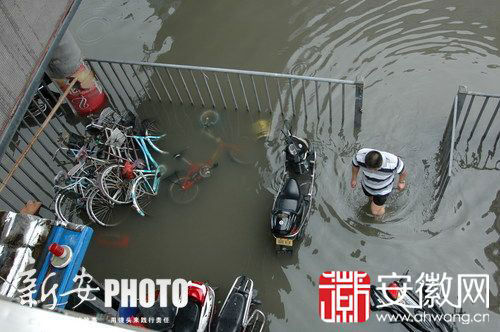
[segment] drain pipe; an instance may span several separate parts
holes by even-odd
[[[65,91],[74,77],[78,80],[68,95],[67,98],[71,105],[74,112],[79,116],[86,116],[101,111],[107,104],[107,97],[91,69],[87,67],[82,58],[82,53],[73,36],[69,30],[67,30],[58,45],[53,52],[53,56],[48,65],[47,72],[50,77],[59,87],[61,91]]]

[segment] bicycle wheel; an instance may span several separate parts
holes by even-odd
[[[144,136],[161,136],[164,134],[160,131],[159,127],[155,121],[150,119],[146,119],[142,121],[142,126],[144,130]]]
[[[76,179],[84,177],[85,178],[80,185],[76,187],[79,193],[84,195],[84,192],[88,190],[89,188],[96,187],[96,177],[98,176],[98,172],[100,168],[99,166],[92,162],[91,162],[84,165],[74,176]]]
[[[145,140],[153,150],[162,154],[166,154],[169,152],[158,147],[158,143],[163,140],[166,136],[166,134],[161,132],[158,126],[155,121],[147,119],[142,121],[142,126],[144,129],[144,136],[146,136]]]
[[[141,216],[150,215],[150,211],[151,205],[153,199],[157,194],[157,189],[159,189],[155,187],[159,185],[156,182],[157,174],[146,174],[135,179],[133,183],[131,193],[134,210],[135,209]]]
[[[151,148],[155,151],[160,153],[163,154],[168,154],[168,152],[159,148],[156,144],[157,141],[158,143],[158,139],[148,138],[146,138],[146,140]]]
[[[214,126],[218,123],[219,119],[219,115],[220,114],[215,111],[211,110],[206,110],[200,115],[200,119],[199,120],[202,127],[203,128],[209,128]]]
[[[55,201],[54,208],[56,216],[61,220],[65,222],[69,222],[81,225],[88,225],[93,222],[83,213],[85,206],[84,199],[80,196],[73,193],[67,192],[65,193],[61,193],[56,196]]]
[[[117,218],[116,221],[113,217],[113,209],[115,205],[111,202],[97,189],[93,189],[89,194],[86,205],[86,210],[88,215],[93,221],[102,226],[107,227],[111,227],[116,226],[122,222],[122,218]]]
[[[248,137],[244,137],[240,139],[240,144],[234,145],[230,145],[227,147],[229,156],[233,162],[243,165],[247,165],[253,162],[255,157],[252,154],[250,147],[255,143]]]
[[[113,165],[106,168],[99,177],[98,181],[99,187],[104,195],[112,202],[116,204],[126,204],[132,202],[130,192],[132,181],[122,177],[122,167],[119,165]]]
[[[186,177],[181,177],[183,178],[176,179],[171,185],[169,189],[171,198],[175,202],[179,204],[187,204],[193,201],[197,196],[199,191],[199,187],[197,183],[190,183],[186,185],[188,182]]]

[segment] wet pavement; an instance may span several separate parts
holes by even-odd
[[[445,272],[454,278],[461,273],[485,273],[490,275],[490,310],[485,310],[484,304],[464,305],[467,313],[490,313],[490,324],[459,325],[459,331],[493,331],[498,329],[500,318],[499,172],[455,163],[453,175],[437,212],[432,210],[432,197],[438,148],[458,85],[464,84],[477,91],[497,93],[500,70],[500,22],[498,18],[500,3],[494,0],[461,1],[235,1],[198,2],[186,1],[87,1],[82,4],[71,27],[86,56],[96,58],[170,63],[282,72],[330,78],[365,79],[365,94],[362,130],[356,142],[349,130],[329,132],[330,124],[300,115],[291,121],[297,133],[312,140],[318,151],[318,163],[315,200],[305,239],[292,257],[276,256],[269,227],[269,214],[282,165],[280,150],[283,143],[277,133],[282,123],[273,118],[273,134],[266,142],[254,140],[250,124],[261,118],[255,113],[221,113],[221,121],[211,130],[225,141],[241,146],[253,158],[250,165],[235,164],[224,152],[211,177],[200,184],[200,192],[192,203],[178,205],[170,198],[168,181],[163,183],[151,217],[142,219],[127,209],[121,215],[125,222],[115,229],[98,230],[84,265],[98,278],[184,278],[207,281],[218,287],[217,298],[221,302],[236,275],[245,274],[253,278],[271,331],[327,331],[336,328],[322,322],[317,315],[318,277],[325,270],[362,270],[372,275],[409,272],[415,278],[422,272]],[[350,189],[350,160],[357,149],[365,146],[393,152],[405,161],[409,174],[407,191],[391,195],[384,220],[376,221],[369,215],[369,206],[360,188]],[[217,147],[216,142],[204,135],[199,122],[200,109],[143,103],[139,113],[156,117],[169,137],[163,146],[171,152],[186,149],[186,157],[194,161],[208,160]],[[403,331],[402,326],[371,321],[359,326],[341,326],[341,330]],[[172,173],[186,168],[179,161],[164,156],[163,161]],[[497,121],[490,131],[494,137],[499,129]],[[456,160],[464,160],[467,156],[459,152]]]

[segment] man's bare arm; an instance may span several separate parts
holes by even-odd
[[[359,166],[356,166],[352,165],[352,171],[351,184],[351,188],[355,188],[357,184],[357,178],[359,171]]]
[[[403,190],[405,188],[406,184],[406,179],[408,175],[408,173],[406,169],[399,175],[398,188],[398,190]]]

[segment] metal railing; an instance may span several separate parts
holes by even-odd
[[[318,115],[326,110],[339,112],[342,126],[350,103],[354,106],[354,127],[355,133],[360,130],[363,98],[363,83],[345,80],[326,79],[293,75],[240,70],[134,62],[123,62],[99,60],[86,60],[96,74],[109,98],[110,102],[116,109],[137,111],[143,103],[175,103],[195,106],[253,111],[271,114],[277,110],[285,117],[316,110]],[[84,128],[75,116],[68,101],[54,116],[13,174],[11,179],[0,194],[0,208],[18,211],[30,200],[36,200],[42,202],[41,216],[53,219],[53,178],[61,168],[67,171],[70,167],[72,160],[64,154],[54,156],[60,144],[59,138],[62,132],[84,133]],[[41,84],[25,113],[20,125],[16,128],[12,139],[1,158],[0,169],[0,178],[4,179],[18,160],[58,100],[59,94],[49,88],[50,80],[46,79]],[[354,94],[354,98],[349,98],[350,88]]]
[[[500,170],[500,161],[496,152],[500,136],[500,123],[497,117],[500,106],[500,95],[471,91],[464,86],[460,86],[454,100],[440,146],[439,154],[442,158],[438,160],[437,169],[438,176],[435,194],[435,199],[438,205],[441,199],[453,173],[454,162],[457,158],[459,168],[472,168],[480,170]],[[486,148],[486,157],[482,150]],[[485,128],[480,137],[480,135],[482,128]],[[467,104],[465,113],[462,112]],[[491,130],[497,130],[496,134]]]
[[[193,106],[208,107],[215,109],[230,109],[272,113],[279,110],[284,119],[302,112],[306,113],[314,111],[318,115],[327,110],[332,114],[338,107],[340,114],[340,121],[343,127],[348,105],[352,102],[353,110],[354,132],[356,136],[361,127],[363,96],[363,82],[346,80],[332,79],[254,71],[180,65],[140,62],[86,59],[107,92],[114,107],[119,110],[130,109],[137,109],[141,103],[146,102],[189,104]],[[354,92],[354,99],[348,96],[349,92]]]
[[[18,211],[30,200],[40,201],[42,205],[40,213],[43,217],[54,218],[52,206],[53,199],[55,194],[53,190],[53,178],[61,168],[67,171],[71,166],[72,160],[64,154],[54,155],[60,146],[59,137],[64,132],[83,133],[83,127],[74,116],[68,102],[58,110],[41,135],[22,160],[3,190],[0,194],[0,209],[9,209],[13,211]],[[7,146],[0,160],[0,178],[5,181],[8,174],[30,142],[58,100],[59,94],[48,87],[50,80],[45,80],[40,85],[21,120],[21,124],[14,131],[13,138]]]

